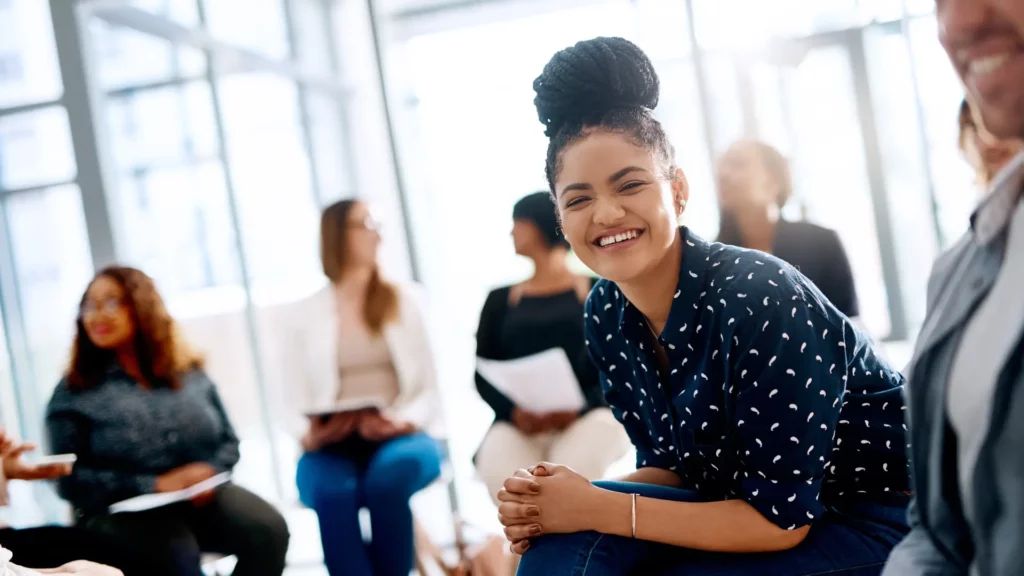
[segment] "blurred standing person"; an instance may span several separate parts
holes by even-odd
[[[70,475],[58,480],[59,493],[73,505],[78,523],[117,538],[125,549],[134,550],[147,565],[139,570],[148,576],[201,576],[200,552],[216,552],[238,557],[234,576],[281,576],[290,537],[283,517],[269,503],[231,482],[186,502],[134,513],[108,514],[109,505],[138,495],[178,491],[233,469],[239,458],[239,443],[215,387],[202,369],[202,360],[185,345],[152,280],[141,271],[126,267],[109,267],[94,277],[82,299],[69,371],[56,388],[48,406],[46,422],[54,453],[74,453],[78,458]]]
[[[859,306],[850,262],[836,231],[806,222],[793,222],[783,219],[780,212],[792,195],[792,180],[788,162],[778,150],[760,141],[742,141],[729,148],[718,161],[716,177],[721,218],[718,241],[771,254],[796,267],[816,285],[839,311],[851,319],[859,316]]]
[[[959,147],[964,156],[974,169],[976,176],[976,184],[980,192],[986,193],[994,178],[1024,147],[1020,139],[1001,140],[993,136],[976,118],[976,113],[965,96],[959,111]]]
[[[321,256],[324,273],[331,284],[300,305],[292,336],[297,386],[292,393],[298,411],[303,414],[329,407],[339,400],[376,399],[387,409],[309,418],[301,441],[304,452],[298,464],[297,483],[302,502],[317,512],[327,568],[331,576],[407,576],[414,564],[413,516],[409,506],[410,497],[440,476],[442,448],[432,435],[439,427],[435,368],[421,307],[412,289],[394,285],[382,278],[377,255],[381,239],[378,226],[365,202],[345,199],[324,209],[321,221]],[[364,507],[369,510],[373,534],[370,546],[364,545],[357,512]]]
[[[534,274],[524,282],[492,291],[485,302],[477,334],[477,357],[494,360],[512,360],[556,348],[562,348],[571,361],[587,404],[582,411],[543,414],[531,413],[516,405],[478,372],[475,377],[477,390],[495,413],[495,419],[476,456],[477,468],[493,500],[510,473],[544,460],[563,462],[589,479],[601,479],[611,464],[624,455],[629,446],[627,437],[605,403],[598,378],[598,372],[587,355],[584,331],[584,305],[595,280],[575,274],[568,266],[569,243],[560,235],[555,205],[548,192],[537,192],[523,198],[514,205],[512,235],[516,252],[534,263]]]
[[[990,190],[973,215],[968,233],[935,263],[928,288],[926,317],[910,367],[907,397],[914,495],[910,516],[911,533],[891,554],[885,576],[1006,576],[1024,574],[1024,449],[1024,300],[1021,289],[1024,282],[1024,154],[1020,152],[993,180]],[[936,3],[939,37],[977,110],[979,122],[998,140],[1024,140],[1024,3],[1020,0],[944,0]]]

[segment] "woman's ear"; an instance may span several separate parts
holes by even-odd
[[[671,182],[675,209],[677,217],[681,217],[685,211],[689,198],[689,189],[688,182],[681,168],[675,168]]]

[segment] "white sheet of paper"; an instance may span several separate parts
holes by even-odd
[[[583,409],[586,402],[568,357],[562,348],[553,348],[540,353],[510,361],[499,361],[477,358],[477,369],[481,375],[520,408],[532,412],[544,413],[560,411],[577,411]]]
[[[110,506],[108,511],[112,514],[119,513],[138,512],[157,508],[184,501],[190,500],[202,493],[213,489],[230,481],[231,477],[231,472],[224,472],[185,489],[172,492],[146,494],[121,501]]]
[[[309,417],[313,417],[326,416],[338,413],[353,412],[364,410],[383,410],[388,406],[382,399],[374,397],[363,398],[343,399],[330,406],[315,410],[308,411],[303,414]]]

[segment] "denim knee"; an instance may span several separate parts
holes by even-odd
[[[596,573],[586,572],[592,554],[605,536],[596,532],[589,531],[577,533],[546,535],[532,540],[530,548],[523,557],[517,574],[523,576],[546,575],[556,574],[570,576],[580,576],[585,575],[600,576]]]
[[[440,475],[440,463],[436,461],[411,459],[395,462],[383,469],[376,470],[365,479],[364,493],[367,501],[374,502],[385,500],[407,500],[420,489],[435,479]]]

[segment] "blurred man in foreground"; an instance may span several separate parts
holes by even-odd
[[[936,263],[929,285],[928,313],[909,372],[908,403],[915,497],[910,514],[912,531],[891,555],[884,576],[1006,576],[1024,574],[1024,401],[1024,293],[1024,204],[1022,190],[1024,155],[1018,154],[997,176],[988,194],[973,216],[969,233]],[[981,123],[998,139],[1024,139],[1024,0],[936,0],[940,38],[976,107]]]

